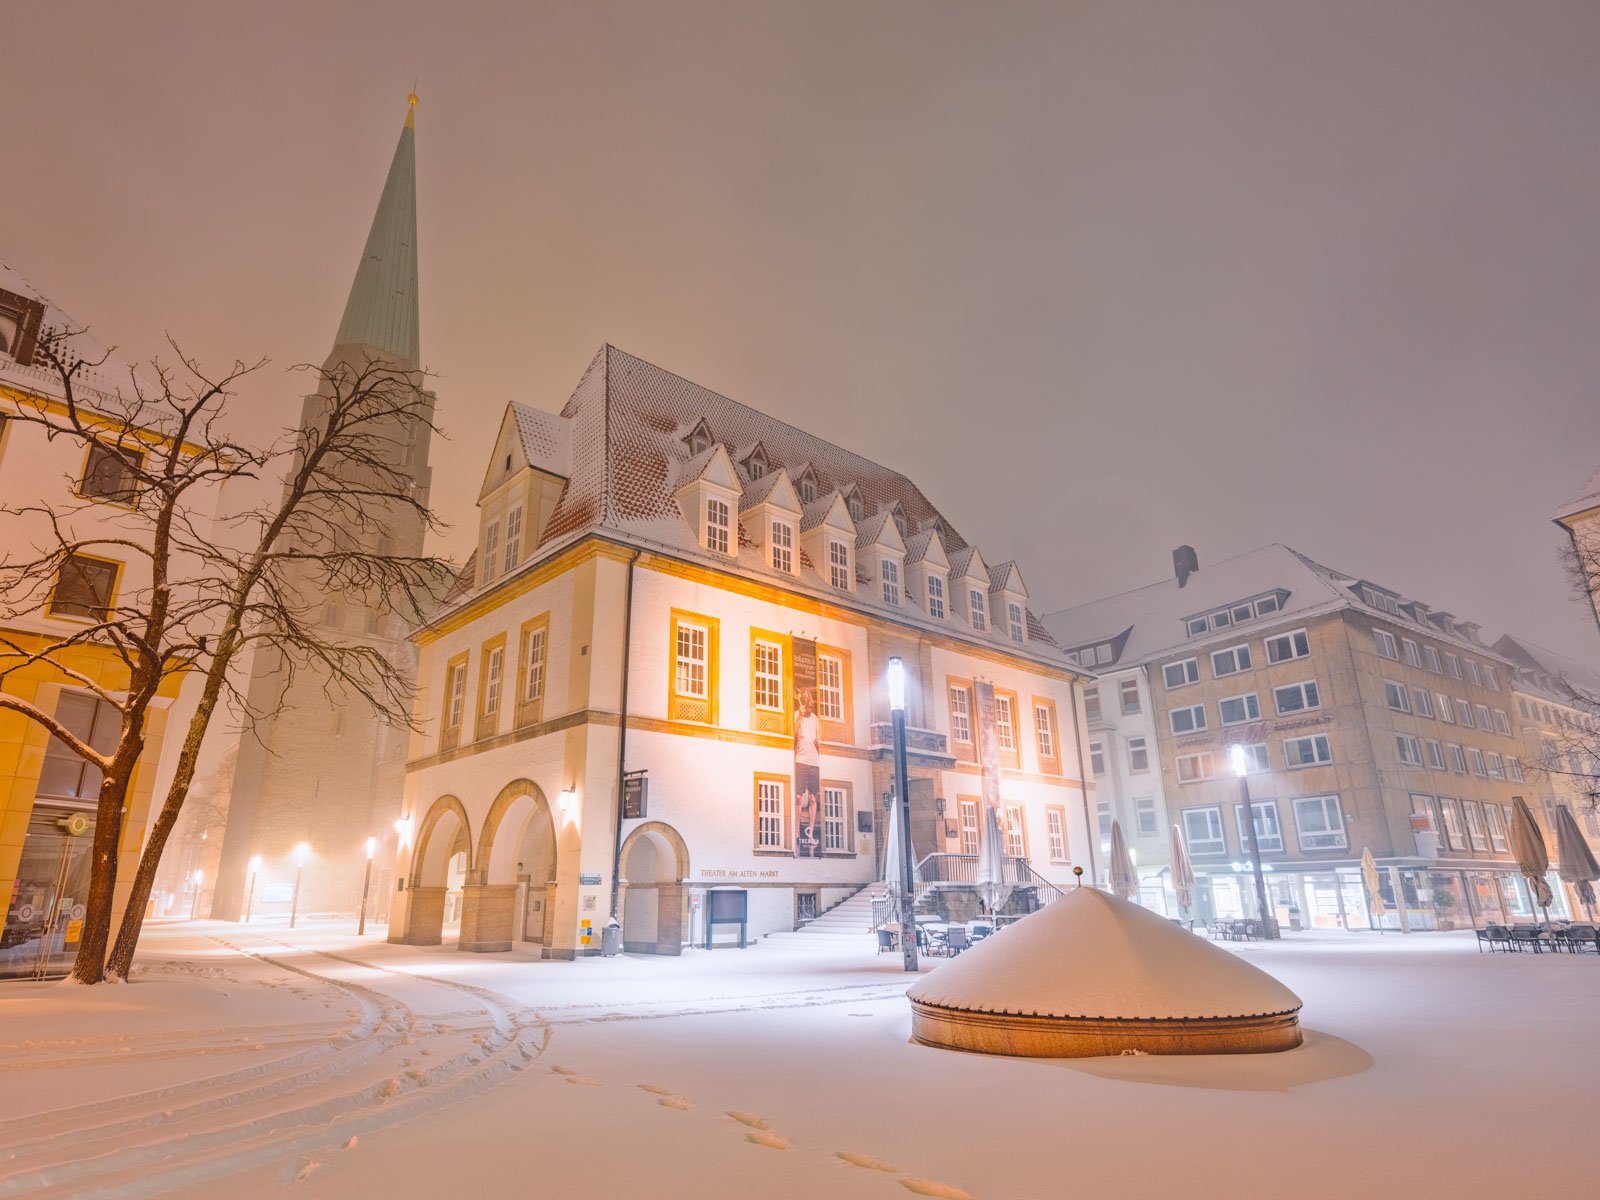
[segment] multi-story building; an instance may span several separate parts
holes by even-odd
[[[8,902],[0,937],[0,978],[61,973],[77,950],[87,897],[100,774],[23,713],[0,709],[0,897]],[[65,333],[82,328],[19,275],[0,262],[0,504],[7,506],[5,550],[13,557],[53,543],[39,511],[51,510],[70,539],[144,535],[130,516],[139,499],[125,461],[97,444],[85,454],[81,442],[48,438],[44,427],[15,419],[18,410],[65,412],[61,380],[38,355],[41,337],[49,330]],[[114,747],[121,729],[119,712],[69,674],[26,657],[50,643],[95,626],[118,601],[149,587],[146,559],[102,545],[70,557],[46,598],[20,597],[19,608],[0,617],[0,689],[51,714],[68,729],[104,752]],[[112,929],[120,922],[146,828],[171,709],[178,697],[180,677],[174,675],[161,688],[148,720],[147,741],[128,794],[119,852]],[[99,366],[80,367],[73,390],[86,422],[106,428],[106,442],[124,441],[123,434],[157,445],[158,434],[125,426],[131,377],[128,365],[80,333],[68,343],[71,353]],[[111,642],[87,640],[74,647],[71,668],[111,692],[127,687],[128,668]]]
[[[408,840],[389,928],[391,941],[436,944],[455,918],[462,950],[491,951],[531,942],[552,958],[596,950],[609,913],[617,913],[627,949],[670,954],[707,938],[709,910],[746,904],[749,936],[792,929],[881,876],[886,804],[894,794],[887,667],[897,657],[906,671],[911,840],[929,875],[956,882],[974,866],[983,804],[997,806],[1017,883],[1041,888],[1070,882],[1074,863],[1089,864],[1079,672],[1028,609],[1028,592],[1016,563],[990,564],[905,476],[608,346],[593,361],[559,415],[513,403],[506,412],[480,493],[479,549],[436,616],[420,629],[418,703],[402,825]]]
[[[1591,846],[1600,847],[1600,739],[1600,724],[1595,717],[1595,700],[1600,697],[1600,673],[1578,661],[1508,633],[1495,643],[1495,649],[1515,664],[1512,685],[1523,738],[1522,754],[1530,788],[1529,801],[1539,815],[1552,863],[1559,863],[1559,849],[1555,832],[1558,805],[1568,806]],[[1570,885],[1551,884],[1561,915],[1584,916]]]
[[[301,910],[355,910],[363,891],[364,843],[375,837],[378,855],[374,873],[378,895],[387,891],[394,847],[392,827],[399,814],[408,731],[383,720],[361,697],[344,691],[315,663],[301,663],[289,672],[274,649],[262,649],[253,659],[247,693],[251,710],[264,716],[240,742],[211,916],[236,921],[247,908],[286,915],[297,896]],[[331,376],[342,368],[358,373],[372,366],[399,373],[417,372],[420,366],[413,95],[326,366],[323,388],[305,399],[301,425],[315,428]],[[313,618],[332,643],[369,646],[409,675],[415,666],[408,633],[416,615],[392,611],[380,597],[345,594],[325,597]],[[366,551],[419,558],[425,531],[416,511],[396,508],[362,534]],[[431,482],[429,429],[424,424],[397,422],[391,442],[399,469],[414,480],[414,496],[426,506]],[[314,598],[320,586],[310,581],[302,591]],[[431,409],[433,394],[418,390]],[[305,846],[303,872],[296,847]]]
[[[1099,675],[1086,686],[1084,699],[1090,768],[1096,796],[1096,839],[1093,865],[1097,882],[1107,884],[1113,821],[1123,829],[1140,883],[1140,903],[1159,911],[1177,914],[1176,897],[1170,888],[1170,819],[1167,809],[1157,748],[1156,719],[1147,667],[1138,664],[1116,667],[1124,649],[1126,629],[1110,634],[1078,623],[1072,609],[1044,616],[1041,620],[1067,652],[1068,659]]]
[[[1329,569],[1282,545],[1271,545],[1201,570],[1191,547],[1175,551],[1173,578],[1052,615],[1051,628],[1075,631],[1065,642],[1082,657],[1090,647],[1101,675],[1147,670],[1164,795],[1181,828],[1200,884],[1200,915],[1237,915],[1252,908],[1240,781],[1229,768],[1234,745],[1241,747],[1261,855],[1280,921],[1313,927],[1366,926],[1368,917],[1358,865],[1363,848],[1371,850],[1382,868],[1389,928],[1401,923],[1394,890],[1398,884],[1409,929],[1465,924],[1478,915],[1522,910],[1527,892],[1510,856],[1508,814],[1513,795],[1527,790],[1507,659],[1480,642],[1478,627],[1373,583]]]

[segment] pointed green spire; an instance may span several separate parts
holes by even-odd
[[[414,110],[417,98],[412,94],[408,112],[338,330],[334,350],[348,346],[366,346],[391,356],[407,367],[420,366],[416,231]]]

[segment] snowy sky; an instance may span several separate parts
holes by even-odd
[[[168,330],[207,359],[320,360],[329,347],[414,80],[419,80],[418,151],[423,348],[453,440],[435,451],[437,501],[464,550],[484,462],[506,399],[558,409],[602,340],[908,472],[991,561],[1019,557],[1038,609],[1069,605],[1164,576],[1181,541],[1209,562],[1275,540],[1479,622],[1597,660],[1595,623],[1567,598],[1549,516],[1600,464],[1600,229],[1600,8],[1588,3],[937,3],[722,4],[677,0],[672,4],[27,5],[7,13],[0,66],[10,96],[0,256],[128,355],[149,357]],[[296,383],[274,369],[248,397],[264,430],[296,416]]]

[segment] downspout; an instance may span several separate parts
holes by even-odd
[[[635,549],[628,563],[625,597],[619,714],[619,734],[616,775],[616,801],[613,863],[610,910],[610,917],[619,920],[618,913],[622,836],[626,733],[628,714],[628,693],[631,640],[631,624],[634,569],[641,552]]]
[[[1078,713],[1078,690],[1075,683],[1070,690],[1074,742],[1080,774],[1080,790],[1088,844],[1091,885],[1098,877],[1094,847],[1098,837],[1097,825],[1091,818],[1087,797],[1087,790],[1092,772],[1084,758]]]

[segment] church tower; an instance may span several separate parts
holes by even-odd
[[[276,650],[262,649],[254,657],[247,693],[253,711],[273,714],[242,735],[211,916],[236,921],[249,909],[262,916],[286,913],[299,875],[298,912],[352,911],[360,901],[368,838],[377,839],[369,912],[381,909],[395,849],[393,826],[400,813],[409,731],[386,724],[361,701],[330,699],[325,678],[301,666],[290,679]],[[420,371],[414,125],[417,97],[413,95],[326,366],[378,364],[391,370]],[[370,644],[414,679],[415,658],[406,619],[356,596],[324,596],[319,619],[334,639]],[[417,498],[426,506],[430,482],[428,428],[410,427],[396,439]],[[383,553],[420,557],[425,529],[416,514],[406,510],[385,523]],[[324,399],[320,392],[306,397],[301,416],[302,428],[315,421]],[[433,394],[423,393],[431,413]]]

